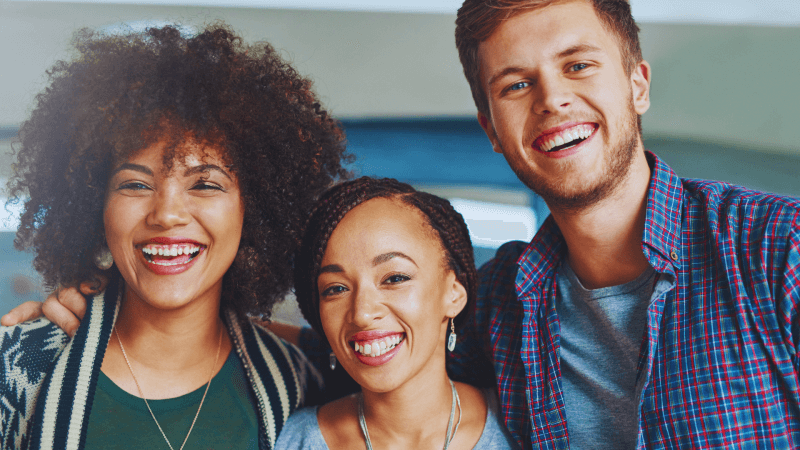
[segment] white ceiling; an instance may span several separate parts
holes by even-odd
[[[647,22],[763,25],[770,26],[800,26],[800,0],[632,0],[633,15],[638,21]],[[455,13],[460,6],[463,0],[306,0],[116,0],[72,0],[79,3],[118,3],[132,4],[267,8],[399,12],[436,13]]]

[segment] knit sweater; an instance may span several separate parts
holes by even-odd
[[[0,449],[82,449],[85,443],[87,426],[100,369],[120,305],[119,285],[113,282],[105,292],[89,298],[86,313],[74,337],[70,338],[54,324],[43,318],[10,327],[0,327]],[[318,401],[322,386],[322,378],[299,350],[258,325],[240,321],[233,311],[224,311],[223,316],[234,347],[248,377],[259,419],[259,449],[272,449],[279,433],[291,413],[304,404]]]

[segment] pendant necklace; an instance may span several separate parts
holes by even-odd
[[[170,449],[170,450],[174,450],[174,449],[151,409],[148,402],[143,393],[137,379],[136,378],[119,335],[116,329],[114,329],[121,351],[128,366],[141,398],[143,399],[152,417]],[[211,369],[209,380],[206,384],[205,390],[189,430],[179,450],[183,450],[183,449],[194,426],[198,417],[209,388],[218,360],[219,354],[221,349],[222,335],[222,328],[221,326],[218,342],[218,346],[214,364]]]
[[[459,395],[452,381],[448,379],[452,393],[452,398],[451,411],[447,428],[447,432],[443,450],[447,450],[458,429],[462,416],[462,412]],[[360,426],[365,439],[367,450],[373,450],[366,423],[364,412],[364,397],[362,392],[359,396],[358,411]],[[453,422],[455,415],[456,406],[458,407],[459,415],[458,420],[453,429]]]

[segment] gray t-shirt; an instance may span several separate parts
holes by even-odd
[[[623,285],[590,290],[583,287],[565,259],[559,267],[556,308],[560,324],[560,353],[561,379],[564,394],[571,449],[607,449],[619,450],[636,448],[638,429],[638,401],[641,384],[637,384],[637,366],[646,324],[646,312],[654,291],[655,271],[651,266],[634,280]]]
[[[329,450],[321,433],[317,419],[317,407],[307,407],[297,411],[290,416],[279,436],[275,450]],[[504,426],[498,419],[498,401],[493,391],[484,391],[488,406],[486,421],[482,434],[474,449],[483,450],[502,450],[509,449],[514,450],[519,448]]]

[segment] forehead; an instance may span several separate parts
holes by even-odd
[[[224,168],[227,157],[226,152],[218,146],[188,137],[183,140],[177,141],[165,138],[156,140],[142,149],[137,150],[126,156],[122,157],[115,163],[115,167],[127,163],[133,163],[145,165],[151,169],[164,172],[171,172],[176,166],[183,167],[191,167],[206,164],[213,164]]]
[[[335,228],[329,239],[324,258],[346,254],[353,254],[356,249],[371,253],[394,250],[426,253],[430,251],[440,253],[442,248],[436,233],[430,226],[422,212],[398,199],[374,198],[359,205],[348,212]]]
[[[570,0],[551,4],[547,6],[516,14],[502,22],[490,37],[480,43],[478,49],[478,59],[483,83],[487,82],[491,76],[507,67],[528,67],[554,60],[561,53],[570,48],[587,44],[621,60],[619,45],[614,37],[605,27],[597,15],[592,4],[584,0]]]

